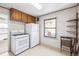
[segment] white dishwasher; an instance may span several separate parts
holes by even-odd
[[[29,48],[29,35],[27,34],[19,34],[21,35],[15,34],[17,35],[12,35],[11,38],[11,52],[15,55],[16,55],[20,53]]]

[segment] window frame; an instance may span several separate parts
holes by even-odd
[[[55,16],[54,18],[44,19],[44,37],[52,38],[56,38],[57,36],[57,18]],[[56,25],[54,29],[55,29],[55,37],[51,36],[45,36],[45,27],[46,29],[45,25],[45,21],[50,20],[54,20],[55,18],[55,25]]]

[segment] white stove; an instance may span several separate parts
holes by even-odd
[[[29,48],[29,35],[27,34],[22,33],[20,34],[13,34],[11,37],[11,52],[16,55],[20,53]]]

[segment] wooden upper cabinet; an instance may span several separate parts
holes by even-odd
[[[21,12],[13,8],[10,9],[10,13],[11,17],[10,15],[11,19],[12,20],[21,21]]]
[[[32,23],[32,18],[29,14],[28,17],[28,23]]]
[[[18,10],[13,8],[11,8],[10,11],[10,16],[11,20],[19,21],[27,23],[35,23],[36,21],[36,17],[29,15]]]
[[[33,23],[36,23],[36,17],[32,16],[32,19]]]
[[[36,19],[35,17],[28,15],[28,23],[35,23],[36,22],[35,18]]]
[[[10,18],[11,20],[15,20],[15,11],[12,7],[10,10]]]
[[[28,18],[27,14],[23,13],[22,14],[22,21],[26,23],[28,22]]]
[[[22,20],[21,17],[21,12],[19,11],[15,11],[15,15],[16,19],[17,20],[21,21]]]

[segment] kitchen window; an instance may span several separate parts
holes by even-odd
[[[2,40],[7,39],[8,35],[8,16],[4,14],[0,14],[0,40]]]
[[[56,18],[52,18],[50,19],[45,19],[44,22],[44,36],[47,37],[56,38]]]

